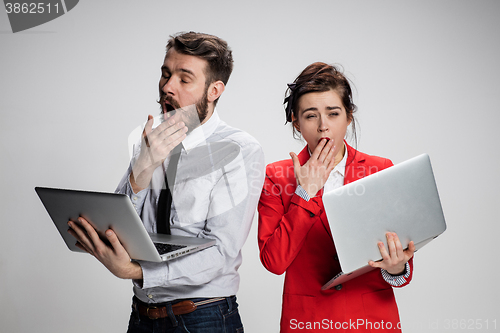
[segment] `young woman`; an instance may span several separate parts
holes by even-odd
[[[291,159],[275,162],[267,166],[265,183],[258,207],[259,215],[259,245],[261,262],[271,273],[280,274],[286,272],[282,304],[281,332],[292,332],[298,330],[322,332],[335,329],[360,332],[400,331],[399,315],[392,288],[404,286],[410,282],[412,275],[412,258],[415,245],[411,242],[404,251],[396,233],[387,233],[387,249],[381,241],[378,245],[383,261],[369,263],[375,270],[323,292],[320,288],[341,270],[322,201],[322,192],[331,190],[391,166],[391,160],[362,153],[349,146],[344,140],[348,126],[354,126],[354,114],[356,107],[352,101],[352,93],[348,80],[336,67],[321,63],[313,63],[303,70],[293,83],[289,85],[289,95],[285,100],[287,121],[292,123],[294,134],[300,134],[308,145],[298,154],[290,153]]]

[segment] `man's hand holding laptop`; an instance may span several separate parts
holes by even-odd
[[[114,232],[110,229],[106,230],[105,235],[110,244],[109,246],[100,238],[97,232],[88,221],[82,217],[78,217],[79,224],[72,221],[67,222],[70,228],[68,231],[77,241],[76,246],[90,254],[102,263],[111,273],[120,278],[125,279],[133,279],[140,280],[143,278],[141,266],[136,262],[132,261],[128,253],[122,245]]]

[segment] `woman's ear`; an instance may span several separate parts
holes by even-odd
[[[218,80],[210,84],[210,85],[207,92],[207,96],[208,102],[213,102],[219,98],[224,91],[225,89],[225,85],[222,81]]]
[[[300,126],[298,121],[294,114],[292,114],[292,124],[296,131],[298,131],[300,134]]]

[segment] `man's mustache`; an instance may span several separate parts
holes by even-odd
[[[174,110],[180,109],[180,105],[172,96],[168,95],[162,95],[160,99],[160,104],[163,106],[164,103],[168,103],[173,109]],[[173,111],[171,110],[164,110],[167,111]]]

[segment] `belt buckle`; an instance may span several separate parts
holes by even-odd
[[[158,309],[158,307],[154,307],[155,306],[151,307],[147,307],[146,310],[146,315],[147,315],[149,319],[154,320],[158,319],[160,318],[160,314],[158,313],[157,312],[156,316],[153,316],[149,314],[149,310],[153,310]]]

